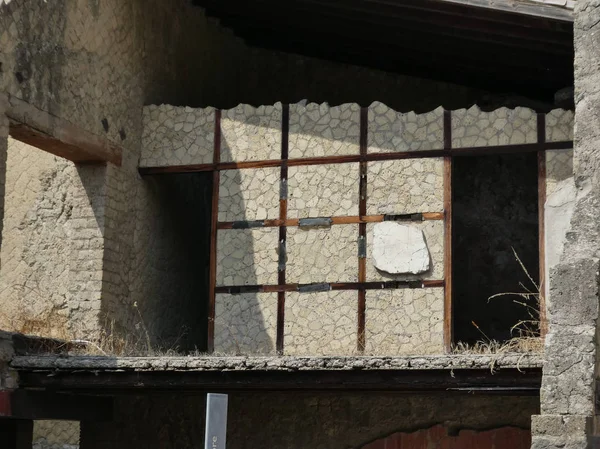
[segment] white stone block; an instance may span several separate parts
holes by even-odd
[[[429,270],[430,266],[430,257],[429,253],[422,230],[415,227],[392,222],[384,222],[375,224],[373,234],[373,263],[377,269],[393,274],[408,273],[416,274],[423,273]]]

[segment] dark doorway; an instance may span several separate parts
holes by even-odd
[[[531,319],[529,306],[538,307],[536,297],[523,298],[517,295],[490,297],[501,293],[535,291],[534,283],[539,285],[538,202],[537,153],[532,153],[512,154],[454,158],[452,178],[453,194],[453,229],[452,256],[454,341],[472,344],[481,341],[495,340],[501,342],[516,336],[511,329],[521,321]],[[535,327],[536,323],[529,323],[529,327]],[[534,281],[529,279],[525,269]],[[522,264],[517,260],[515,252]]]

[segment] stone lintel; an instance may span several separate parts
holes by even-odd
[[[108,139],[91,133],[75,126],[69,122],[39,109],[25,101],[9,96],[6,114],[9,119],[9,129],[11,137],[60,157],[70,160],[76,163],[103,163],[108,162],[121,166],[122,148]]]

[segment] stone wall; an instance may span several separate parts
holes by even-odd
[[[220,170],[218,213],[219,222],[252,222],[252,228],[220,229],[217,234],[216,287],[277,284],[281,265],[278,227],[264,226],[263,221],[279,219],[281,197],[287,198],[287,218],[292,219],[357,216],[359,212],[359,162],[350,162],[324,165],[290,165],[283,191],[279,166]],[[423,290],[367,291],[366,325],[365,334],[369,354],[439,353],[443,351],[443,288],[429,288]],[[286,293],[284,335],[285,354],[350,354],[356,351],[357,315],[357,292],[349,291],[309,293]],[[442,157],[417,158],[367,162],[367,215],[443,212],[444,166]],[[294,284],[358,282],[358,224],[340,224],[321,228],[287,226],[285,246],[286,283]],[[215,109],[176,108],[166,105],[145,107],[142,162],[144,167],[211,163],[214,134]],[[359,155],[360,144],[360,108],[356,103],[330,107],[326,104],[290,104],[289,109],[289,158]],[[216,352],[265,353],[275,348],[277,299],[275,293],[245,293],[241,295],[220,294],[216,295]],[[282,148],[282,104],[256,108],[245,104],[222,112],[219,161],[227,162],[280,160]],[[442,149],[444,140],[443,108],[426,113],[400,113],[377,101],[367,109],[367,155]],[[488,113],[474,107],[451,112],[452,145],[458,148],[537,143],[537,113],[527,108],[499,109]],[[399,281],[444,280],[444,223],[441,219],[408,224],[424,237],[428,259],[425,271],[418,273],[390,273],[377,268],[375,245],[376,222],[366,224],[366,281]],[[551,199],[557,182],[568,176],[571,150],[548,151],[547,188]],[[567,141],[572,137],[569,126],[574,116],[569,111],[556,110],[549,113],[545,132],[549,141]],[[537,234],[537,184],[531,197],[522,197],[531,225]],[[517,168],[504,167],[503,182],[518,184],[522,176]],[[537,180],[536,155],[528,166],[534,184]],[[511,263],[525,277],[511,253],[510,260],[499,257],[504,265]],[[523,260],[535,274],[538,260]],[[537,255],[537,236],[526,243]],[[554,253],[554,239],[548,239],[549,253]],[[469,213],[481,214],[482,208],[472,206]],[[506,331],[515,323],[505,324]]]
[[[439,424],[453,434],[465,429],[486,430],[510,426],[529,429],[531,415],[538,410],[538,397],[512,397],[473,395],[411,395],[386,392],[346,393],[261,392],[257,393],[232,393],[229,398],[227,446],[234,449],[246,447],[266,447],[296,449],[304,449],[309,447],[339,449],[364,446],[368,443],[397,432],[416,432]],[[116,419],[114,423],[82,423],[81,449],[119,449],[135,446],[150,448],[176,447],[184,449],[201,447],[204,440],[204,397],[192,395],[180,396],[171,394],[121,398],[115,403]],[[515,446],[506,445],[496,449],[508,449]]]
[[[558,257],[554,255],[553,265],[550,270],[548,305],[548,332],[545,349],[546,357],[541,393],[541,415],[532,418],[533,448],[592,448],[592,437],[597,434],[598,392],[597,387],[598,363],[597,359],[599,290],[598,276],[600,255],[600,227],[597,217],[600,212],[600,180],[599,161],[600,131],[598,119],[600,112],[600,74],[597,69],[600,60],[598,24],[600,20],[599,2],[592,0],[579,0],[576,5],[575,22],[575,101],[576,105],[573,164],[574,186],[569,186],[569,166],[559,176],[567,184],[561,187],[576,192],[576,198],[572,205],[564,208],[572,216],[561,232],[566,232],[563,249]],[[561,192],[559,180],[554,190],[557,195]]]

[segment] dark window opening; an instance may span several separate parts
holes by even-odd
[[[453,214],[452,219],[453,233],[452,254],[454,341],[472,344],[478,341],[494,340],[502,342],[517,336],[512,327],[525,320],[530,329],[537,330],[537,323],[533,322],[539,309],[536,297],[525,298],[514,295],[489,298],[500,293],[535,291],[535,287],[515,256],[515,252],[534,282],[539,285],[538,200],[537,153],[532,153],[453,158],[452,187]]]

